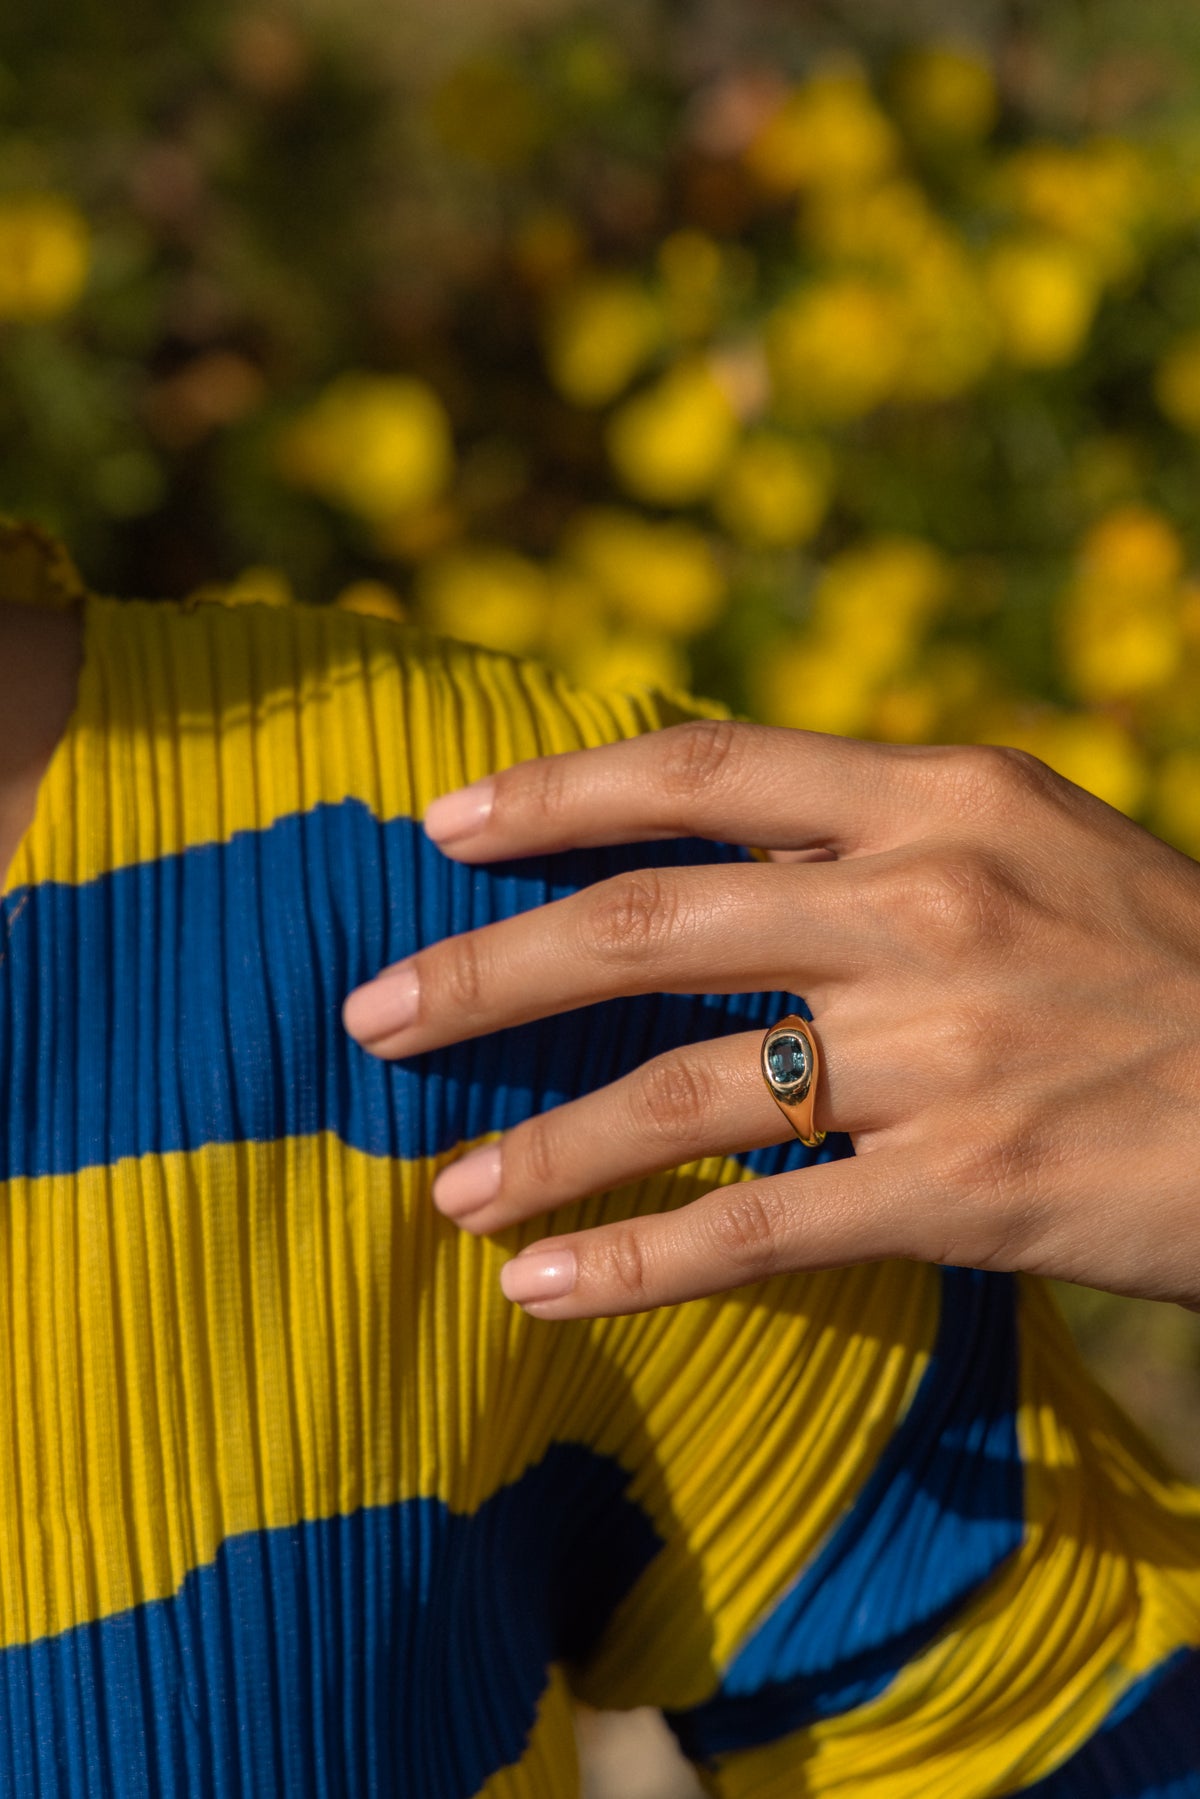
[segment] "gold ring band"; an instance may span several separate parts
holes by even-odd
[[[801,1143],[810,1148],[820,1147],[827,1134],[814,1128],[813,1117],[820,1061],[817,1043],[809,1022],[792,1013],[770,1027],[764,1035],[761,1047],[761,1068],[767,1089],[791,1125]]]

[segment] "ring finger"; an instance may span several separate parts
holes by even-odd
[[[432,1189],[436,1206],[469,1230],[480,1235],[543,1213],[558,1205],[708,1156],[727,1156],[789,1140],[792,1128],[766,1089],[760,1070],[761,1033],[745,1033],[697,1044],[658,1056],[607,1087],[526,1120],[499,1139],[469,1152],[440,1173]],[[821,1036],[822,1069],[815,1099],[814,1125],[821,1131],[853,1129],[862,1118],[863,1095],[841,1107],[837,1095],[858,1083],[846,1079],[845,1061]]]

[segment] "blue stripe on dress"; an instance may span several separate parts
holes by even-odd
[[[1008,1276],[945,1268],[940,1324],[932,1355],[909,1411],[888,1442],[862,1491],[821,1552],[740,1649],[712,1700],[669,1719],[687,1752],[698,1760],[769,1743],[824,1717],[851,1709],[875,1697],[929,1643],[1017,1548],[1023,1537],[1023,1479],[1016,1425],[1018,1363],[1014,1284]]]
[[[616,1462],[579,1445],[555,1445],[541,1462],[465,1516],[427,1498],[228,1539],[212,1564],[190,1572],[174,1596],[0,1654],[0,1791],[9,1799],[164,1799],[289,1798],[335,1794],[400,1799],[471,1799],[496,1771],[522,1758],[552,1661],[587,1657],[613,1611],[662,1546],[652,1523],[626,1495],[629,1476]]]
[[[403,1063],[382,1064],[348,1039],[339,1020],[344,995],[381,968],[440,938],[513,915],[620,871],[745,859],[744,852],[698,839],[580,852],[474,868],[450,861],[406,818],[381,823],[362,803],[351,800],[286,817],[263,829],[126,868],[81,885],[43,883],[5,898],[11,941],[0,966],[0,1085],[11,1105],[0,1127],[0,1178],[62,1174],[128,1157],[191,1150],[210,1142],[267,1141],[328,1130],[367,1154],[424,1158],[609,1082],[655,1053],[704,1038],[764,1027],[802,1003],[787,995],[639,996],[498,1033]],[[745,1157],[760,1175],[850,1153],[848,1138],[832,1137],[815,1155],[794,1141]]]
[[[1200,1650],[1182,1648],[1137,1682],[1123,1697],[1098,1732],[1055,1772],[1021,1791],[1022,1799],[1200,1799]]]

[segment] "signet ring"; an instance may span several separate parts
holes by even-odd
[[[761,1044],[761,1065],[765,1085],[803,1145],[812,1148],[820,1147],[827,1133],[814,1129],[813,1116],[820,1063],[817,1043],[809,1023],[796,1014],[783,1017],[766,1031]]]

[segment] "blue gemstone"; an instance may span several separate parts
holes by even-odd
[[[784,1033],[772,1039],[768,1047],[766,1057],[768,1072],[773,1083],[780,1088],[792,1088],[804,1082],[811,1076],[812,1062],[810,1048],[805,1039],[793,1033]]]

